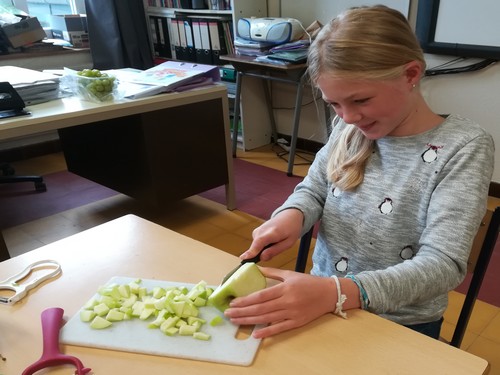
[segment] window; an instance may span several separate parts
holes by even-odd
[[[84,0],[11,0],[14,6],[24,11],[33,17],[37,17],[43,27],[50,27],[50,15],[75,14],[85,14]]]

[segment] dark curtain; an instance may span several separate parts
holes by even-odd
[[[153,57],[148,36],[143,0],[85,0],[90,45],[94,68],[102,70],[124,68],[148,69],[153,66]]]

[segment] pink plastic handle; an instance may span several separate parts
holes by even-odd
[[[23,371],[22,375],[31,375],[40,370],[49,367],[57,366],[65,364],[73,364],[76,368],[76,375],[84,375],[90,372],[91,368],[85,368],[81,361],[76,357],[62,354],[59,349],[59,336],[62,318],[64,313],[64,310],[60,308],[50,308],[43,311],[41,315],[43,340],[43,350],[42,355],[39,360],[38,360]]]

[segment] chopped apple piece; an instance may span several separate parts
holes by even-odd
[[[120,321],[124,320],[124,318],[125,314],[117,309],[110,309],[106,316],[106,320],[107,320],[111,322],[116,321]]]
[[[224,320],[221,316],[217,315],[211,320],[209,324],[212,326],[216,326],[222,324]]]
[[[112,323],[104,318],[100,316],[96,316],[92,321],[90,324],[90,327],[94,329],[103,329],[108,327],[112,325]]]
[[[202,332],[196,332],[192,334],[195,339],[206,341],[210,340],[211,336],[209,334]]]
[[[179,327],[179,334],[182,336],[191,336],[197,331],[196,327],[186,324],[185,324]]]
[[[97,314],[92,310],[81,310],[80,313],[80,318],[82,322],[88,322],[92,321]]]
[[[105,303],[101,303],[95,306],[94,307],[94,312],[99,316],[103,316],[107,314],[109,312],[110,308]]]

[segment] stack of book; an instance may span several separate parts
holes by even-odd
[[[52,74],[29,69],[22,68],[14,66],[0,66],[0,82],[9,82],[23,100],[26,105],[32,105],[52,100],[58,99],[60,94],[59,85],[60,77]]]
[[[129,99],[135,99],[152,96],[160,93],[176,91],[183,91],[198,87],[215,84],[221,80],[219,68],[211,65],[197,64],[185,62],[168,61],[147,70],[142,70],[127,68],[105,71],[109,74],[117,78],[119,82],[118,89],[122,96]]]
[[[235,50],[236,54],[250,56],[264,56],[270,54],[270,49],[276,45],[276,43],[266,42],[262,42],[249,40],[238,37],[236,37],[234,42]]]

